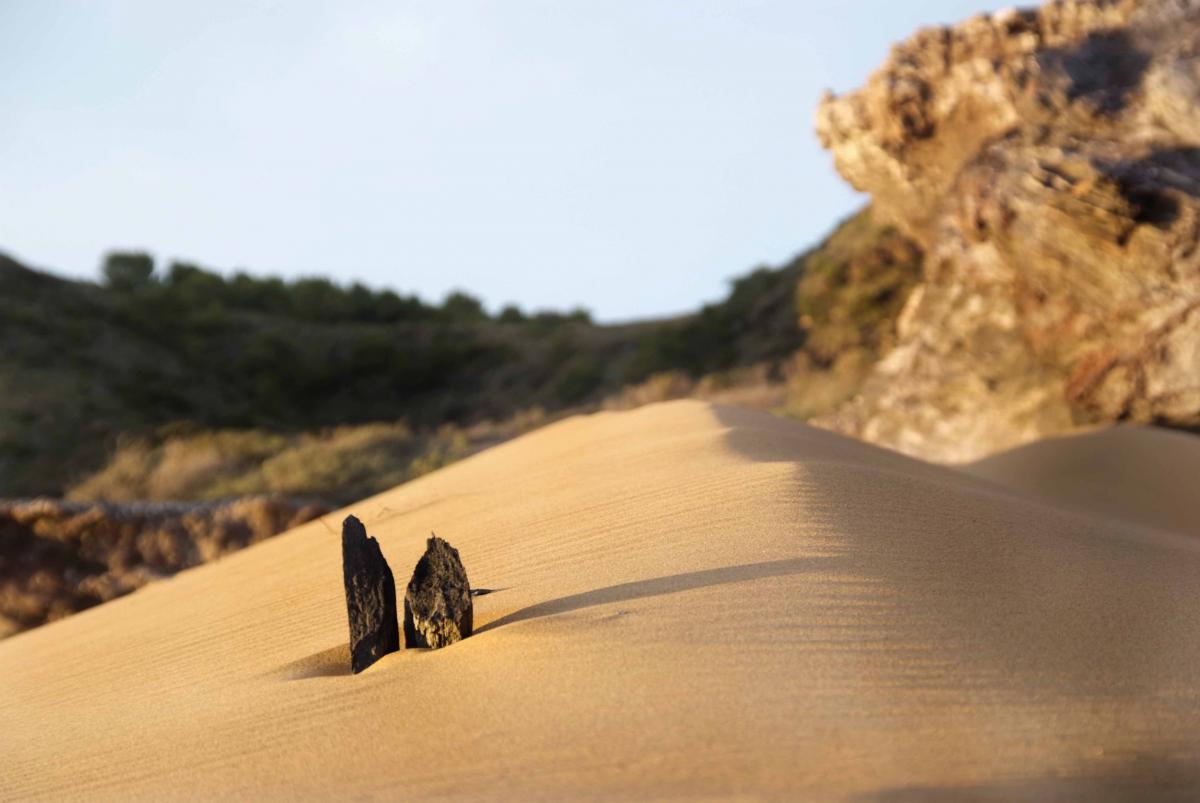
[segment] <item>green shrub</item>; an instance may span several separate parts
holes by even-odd
[[[150,284],[154,273],[154,260],[150,254],[143,252],[110,252],[105,257],[102,267],[102,273],[106,286],[117,291],[128,291]]]
[[[488,316],[481,301],[474,297],[462,291],[453,291],[445,299],[441,308],[442,316],[445,321],[456,323],[478,323],[488,320]]]
[[[507,324],[518,324],[523,323],[528,320],[527,316],[522,312],[518,306],[510,304],[504,307],[500,312],[497,318],[499,322]]]

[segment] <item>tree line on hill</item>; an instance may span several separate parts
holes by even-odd
[[[319,277],[286,281],[238,272],[228,276],[180,260],[159,268],[149,254],[117,251],[103,259],[101,283],[68,281],[24,266],[0,255],[0,388],[0,497],[62,493],[100,468],[129,438],[158,438],[183,424],[193,431],[258,430],[292,436],[334,426],[403,421],[422,441],[441,426],[505,420],[521,411],[582,409],[658,375],[673,372],[696,380],[747,366],[767,366],[770,375],[781,378],[795,365],[801,365],[805,415],[843,399],[884,344],[896,313],[920,271],[920,253],[864,212],[839,227],[827,241],[778,268],[761,267],[732,281],[727,297],[686,316],[620,325],[595,325],[585,311],[526,313],[512,306],[492,315],[468,293],[452,293],[439,304],[357,284],[343,286]],[[836,386],[813,394],[823,372],[838,374]]]
[[[491,317],[479,299],[461,290],[450,292],[440,306],[427,303],[415,295],[401,295],[391,290],[374,290],[358,282],[344,286],[323,277],[304,277],[289,281],[274,277],[258,277],[239,270],[229,277],[190,262],[172,261],[160,273],[151,254],[138,251],[113,251],[105,256],[101,268],[104,285],[112,291],[139,297],[148,303],[171,301],[195,307],[221,307],[262,312],[322,322],[398,323],[403,322],[479,323],[491,320],[512,324],[532,322],[551,325],[564,322],[592,323],[590,313],[582,307],[564,313],[553,311],[525,312],[511,303]]]

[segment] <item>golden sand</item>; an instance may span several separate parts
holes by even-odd
[[[1194,482],[1154,485],[1156,465],[1197,466],[1200,441],[1137,429],[1027,447],[1020,460],[973,467],[977,475],[928,465],[833,434],[746,410],[675,401],[634,411],[571,418],[349,508],[379,540],[402,588],[432,529],[459,549],[474,585],[502,590],[476,600],[476,636],[444,650],[392,653],[357,677],[348,673],[338,514],[87,612],[0,643],[0,798],[339,798],[769,798],[826,800],[1193,799],[1200,788],[1200,546],[1186,530],[1197,523]],[[1093,461],[1087,478],[1032,495],[1019,479],[1094,441],[1134,462],[1110,471]],[[1126,502],[1090,505],[1097,487]]]

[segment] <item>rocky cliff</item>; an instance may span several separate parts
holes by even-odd
[[[954,27],[923,30],[897,47],[861,90],[821,101],[817,132],[846,180],[872,196],[875,213],[917,241],[926,252],[922,281],[899,316],[897,345],[875,368],[860,394],[823,422],[839,430],[930,459],[958,462],[1082,424],[1130,419],[1192,427],[1200,421],[1200,4],[1194,0],[1063,0],[1038,9],[975,17]]]

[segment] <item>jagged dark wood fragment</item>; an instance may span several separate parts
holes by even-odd
[[[356,675],[387,654],[400,650],[395,585],[393,575],[375,538],[368,536],[362,523],[355,516],[348,516],[343,523],[342,544],[344,579],[350,634],[351,668]]]
[[[407,587],[404,604],[404,628],[406,648],[442,648],[471,635],[473,626],[473,606],[470,585],[458,551],[434,534],[427,542],[426,551],[415,567],[412,578]]]

